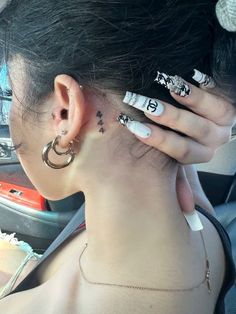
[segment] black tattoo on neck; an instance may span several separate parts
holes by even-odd
[[[103,128],[102,128],[98,131],[103,134],[104,132],[105,134],[105,129]]]
[[[104,115],[100,112],[102,111],[98,111],[96,115],[96,116],[100,118]]]
[[[99,119],[99,123],[98,121],[97,125],[101,126],[101,129],[100,127],[99,132],[103,134],[104,132],[105,134],[105,130],[104,127],[102,127],[104,124],[103,120],[102,122],[103,113],[102,115],[101,111],[98,111],[96,115],[96,117],[100,118]]]

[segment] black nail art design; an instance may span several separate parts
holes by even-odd
[[[104,128],[102,128],[98,131],[103,134],[105,132]]]
[[[215,88],[216,87],[216,83],[215,83],[214,79],[206,74],[203,73],[198,70],[194,69],[194,73],[192,77],[195,81],[204,86],[211,89],[211,88]]]
[[[121,113],[117,118],[117,121],[120,122],[121,125],[126,126],[128,122],[134,121],[133,120],[133,119],[125,114]]]
[[[173,84],[173,80],[172,82],[171,76],[168,75],[164,73],[162,73],[158,71],[157,72],[157,76],[155,80],[154,81],[163,86],[167,88],[168,90]]]
[[[164,73],[162,73],[158,71],[156,79],[154,81],[163,86],[172,92],[173,92],[178,95],[184,97],[189,96],[191,92],[191,90],[188,84],[180,77],[176,75],[177,76],[170,76]]]
[[[190,95],[191,91],[190,87],[189,86],[182,78],[178,76],[174,76],[173,78],[172,76],[173,82],[173,86],[171,86],[170,91],[175,93],[180,96],[185,97]]]

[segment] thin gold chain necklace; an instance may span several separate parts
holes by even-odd
[[[199,287],[203,284],[206,283],[207,287],[209,293],[211,293],[210,274],[210,265],[208,257],[205,243],[203,235],[201,231],[200,232],[204,248],[206,265],[204,266],[206,267],[204,279],[196,285],[192,287],[183,289],[166,289],[147,287],[137,286],[131,285],[117,284],[111,283],[95,282],[88,279],[85,275],[81,265],[81,258],[84,252],[88,246],[87,242],[84,248],[81,253],[79,257],[79,263],[80,271],[84,280],[90,284],[108,286],[114,286],[124,288],[136,289],[141,290],[156,291],[173,292],[177,292],[190,291],[195,289]]]

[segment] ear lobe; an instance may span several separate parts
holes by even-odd
[[[63,134],[60,143],[60,147],[64,148],[68,147],[69,143],[75,139],[79,134],[81,128],[85,117],[85,100],[82,89],[78,83],[74,79],[67,75],[58,75],[55,80],[55,89],[56,105],[60,112],[60,118],[58,122],[57,131],[57,135]]]

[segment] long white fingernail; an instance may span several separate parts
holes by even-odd
[[[203,226],[199,216],[196,210],[192,211],[194,212],[188,213],[184,213],[184,215],[188,224],[192,231],[198,231],[203,230]]]
[[[155,99],[150,98],[137,94],[130,92],[127,91],[124,99],[123,102],[142,111],[155,116],[160,116],[164,111],[164,106],[162,103]]]
[[[194,69],[194,73],[192,77],[195,81],[210,89],[213,88],[215,88],[216,85],[213,79],[209,76],[203,73],[196,69]]]
[[[134,134],[138,136],[143,138],[147,138],[151,136],[151,129],[145,125],[137,121],[131,121],[126,124],[126,125],[129,130]]]

